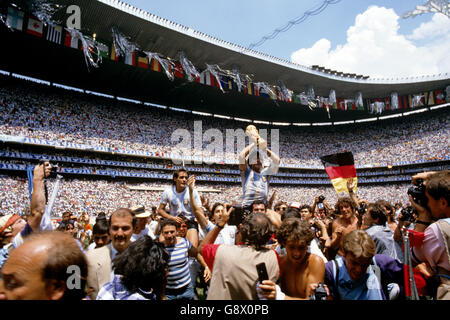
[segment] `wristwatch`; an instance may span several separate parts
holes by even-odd
[[[223,226],[225,225],[221,226],[219,224],[218,222],[216,225],[218,228],[222,229],[225,227]]]
[[[421,224],[427,226],[428,226],[432,223],[431,222],[427,222],[419,220],[415,220],[417,221],[414,223],[419,224]]]

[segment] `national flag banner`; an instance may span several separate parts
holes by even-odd
[[[269,94],[271,99],[273,100],[277,100],[278,98],[277,88],[273,86],[272,89],[271,93],[270,91]]]
[[[62,33],[63,31],[62,26],[54,25],[49,25],[47,29],[46,38],[46,40],[59,44],[61,44],[62,38]]]
[[[391,100],[388,96],[387,98],[384,98],[384,101],[386,110],[391,110]]]
[[[137,65],[136,64],[136,52],[134,51],[126,54],[125,59],[125,64],[133,66]]]
[[[236,89],[236,87],[233,80],[229,77],[224,75],[220,75],[220,79],[221,83],[223,89],[227,91],[232,91]]]
[[[413,99],[412,106],[415,107],[419,107],[424,106],[424,95],[420,94],[415,94],[414,96],[413,94]]]
[[[429,106],[433,106],[435,103],[434,96],[434,92],[432,91],[428,91],[430,92],[425,93],[425,100],[427,105]]]
[[[153,71],[161,72],[161,65],[158,60],[157,60],[153,58],[152,60],[151,58],[150,69]]]
[[[177,62],[173,62],[174,64],[174,73],[173,73],[176,78],[184,79],[185,78],[183,68],[181,63],[176,61]],[[187,74],[186,77],[187,79]]]
[[[118,56],[116,55],[114,43],[111,48],[111,60],[116,61],[118,61]]]
[[[342,110],[346,110],[346,108],[345,99],[341,98],[339,98],[338,100],[337,98],[339,109]]]
[[[301,94],[295,93],[293,95],[293,102],[297,104],[301,104],[300,95]]]
[[[248,81],[247,81],[245,85],[245,93],[247,93],[249,95],[254,95],[254,86],[252,82]]]
[[[356,110],[356,107],[355,100],[349,99],[347,99],[344,101],[346,106],[346,110]]]
[[[402,109],[407,109],[409,106],[409,101],[408,96],[404,95],[406,96],[399,96],[399,108]]]
[[[138,56],[137,63],[138,67],[147,69],[149,68],[149,64],[147,55],[138,52]]]
[[[23,29],[24,12],[23,12],[12,7],[8,7],[7,18],[7,25],[14,29],[22,31]]]
[[[78,38],[73,38],[70,32],[66,30],[65,38],[64,43],[65,46],[78,49],[80,48],[79,46],[79,42],[80,42]]]
[[[435,103],[437,104],[441,104],[445,103],[445,95],[443,90],[436,90],[434,91],[435,95]]]
[[[97,46],[99,53],[100,56],[104,58],[109,58],[109,47],[105,44],[97,41]]]
[[[259,90],[259,92],[260,96],[267,97],[265,98],[270,98],[270,94],[269,94],[268,90],[265,89],[264,86],[261,86]]]
[[[215,78],[213,74],[212,74],[208,71],[204,71],[206,72],[201,73],[200,78],[200,83],[211,86],[220,87]]]
[[[320,158],[329,177],[335,190],[338,194],[343,192],[348,194],[347,183],[350,179],[354,181],[356,187],[357,177],[355,166],[353,154],[350,152],[343,152],[324,156],[320,157]]]
[[[29,16],[28,21],[27,33],[31,34],[38,37],[42,37],[43,33],[43,23],[37,18],[33,16]]]

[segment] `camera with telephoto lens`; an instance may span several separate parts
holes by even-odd
[[[234,209],[230,214],[228,222],[227,221],[228,225],[233,225],[237,226],[242,223],[245,218],[251,213],[249,212],[248,212],[241,207],[236,206],[232,206]]]
[[[327,292],[322,282],[319,282],[317,287],[315,291],[315,294],[311,294],[309,298],[309,300],[327,300]]]
[[[417,213],[413,206],[409,206],[404,208],[401,211],[402,218],[401,219],[399,218],[400,221],[408,221],[413,222],[415,221],[414,214],[415,213]]]
[[[416,203],[422,207],[427,208],[428,199],[427,198],[425,194],[426,188],[426,187],[423,183],[423,179],[417,179],[417,185],[414,185],[409,188],[407,192],[410,196],[411,195],[415,203]]]
[[[51,170],[50,175],[55,174],[56,174],[58,167],[58,165],[54,164],[56,165],[51,165]],[[45,162],[50,162],[49,160],[45,159],[40,159],[39,161],[39,165],[41,164],[45,164]]]
[[[365,214],[367,210],[367,204],[364,202],[362,202],[357,209],[358,212],[361,216]]]

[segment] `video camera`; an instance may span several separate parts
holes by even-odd
[[[407,207],[402,209],[401,212],[402,218],[398,220],[402,221],[406,221],[413,222],[415,221],[414,214],[415,213],[417,213],[413,206],[409,206]]]
[[[228,222],[228,225],[233,225],[237,226],[243,222],[246,217],[251,213],[246,211],[241,207],[236,206],[232,206],[234,209],[230,214]],[[228,210],[228,208],[225,209]]]
[[[367,204],[364,202],[363,202],[357,207],[357,211],[360,216],[364,215],[366,213],[367,209]]]
[[[49,174],[55,174],[57,172],[58,166],[57,164],[53,164],[55,165],[51,165],[51,173]],[[50,162],[49,160],[45,159],[40,159],[39,161],[39,165],[44,164],[46,163],[44,162]]]
[[[310,295],[309,300],[327,300],[327,292],[322,282],[319,282],[314,295],[312,294]]]

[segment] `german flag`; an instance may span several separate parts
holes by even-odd
[[[335,189],[338,194],[342,192],[348,193],[347,184],[347,180],[354,179],[355,183],[357,178],[356,171],[354,164],[354,158],[352,152],[344,152],[335,154],[324,156],[320,158],[331,181]]]

